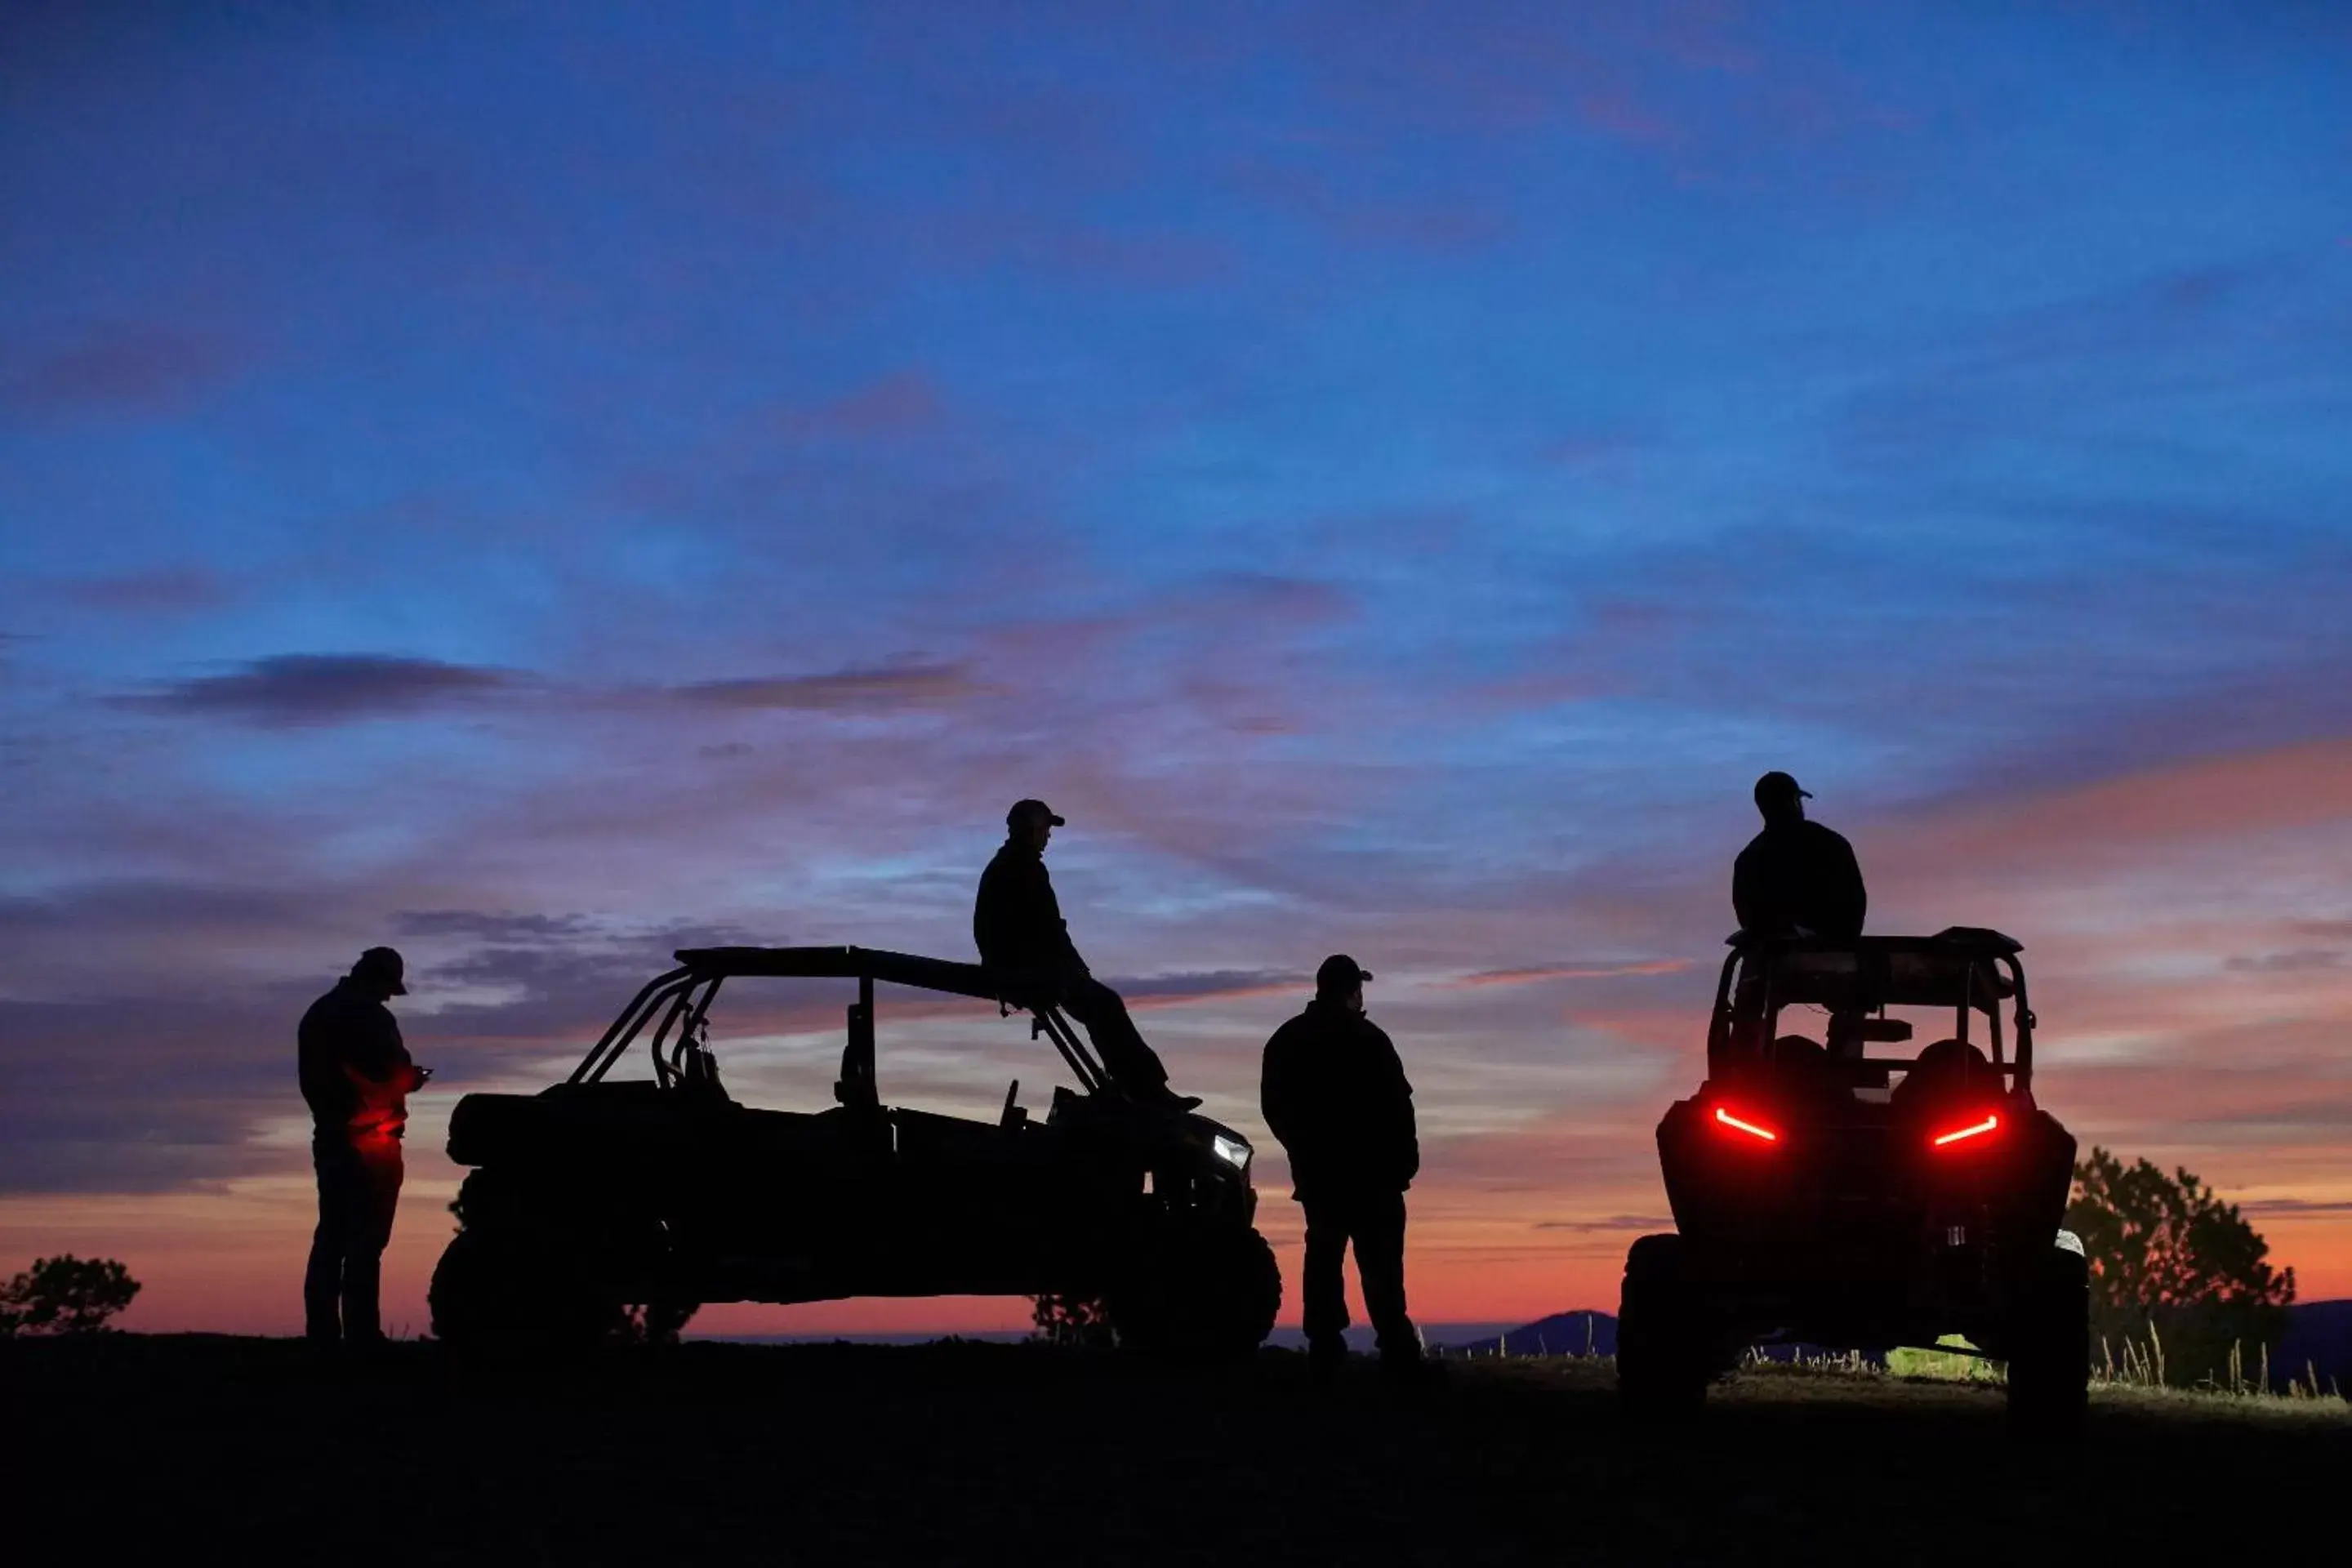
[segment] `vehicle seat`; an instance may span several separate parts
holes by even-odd
[[[1804,1100],[1827,1100],[1840,1092],[1840,1085],[1825,1046],[1806,1036],[1790,1034],[1780,1036],[1772,1042],[1771,1059],[1774,1079],[1788,1094]]]
[[[871,1112],[879,1110],[878,1093],[873,1074],[870,1054],[861,1049],[854,1039],[845,1049],[841,1060],[840,1075],[834,1088],[835,1098],[839,1105],[854,1112]]]
[[[1868,1031],[1871,1021],[1860,1013],[1849,1010],[1833,1013],[1829,1023],[1827,1049],[1831,1071],[1840,1084],[1855,1089],[1885,1089],[1889,1082],[1892,1064],[1868,1058],[1866,1053],[1871,1036]]]
[[[1950,1037],[1935,1042],[1923,1049],[1893,1093],[1892,1104],[1898,1110],[1926,1108],[1962,1098],[1972,1092],[1999,1092],[2001,1079],[1987,1054],[1979,1047]]]
[[[722,1085],[714,1053],[698,1045],[689,1045],[683,1050],[678,1075],[678,1088],[682,1090],[721,1102],[732,1100]]]

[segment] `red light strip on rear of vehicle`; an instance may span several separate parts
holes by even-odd
[[[1726,1108],[1718,1107],[1714,1111],[1714,1119],[1720,1124],[1766,1142],[1779,1142],[1779,1132],[1733,1115]]]
[[[1941,1147],[1995,1131],[1999,1125],[1998,1115],[1990,1113],[1980,1121],[1943,1134],[1933,1139],[1933,1146]]]

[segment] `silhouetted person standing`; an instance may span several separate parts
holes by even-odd
[[[1390,1037],[1365,1016],[1362,985],[1373,977],[1347,954],[1334,954],[1318,971],[1316,997],[1299,1016],[1282,1025],[1265,1047],[1262,1080],[1262,1113],[1289,1157],[1296,1197],[1305,1212],[1304,1324],[1315,1369],[1326,1375],[1344,1359],[1347,1310],[1342,1263],[1351,1242],[1365,1304],[1384,1366],[1400,1370],[1418,1367],[1420,1337],[1407,1312],[1403,1274],[1404,1194],[1419,1170],[1419,1150],[1411,1087]]]
[[[1805,816],[1802,800],[1811,797],[1788,773],[1774,771],[1762,775],[1754,787],[1754,800],[1767,825],[1736,858],[1732,899],[1740,930],[1748,933],[1847,938],[1861,935],[1866,910],[1866,891],[1853,851],[1843,836]]]
[[[394,949],[375,946],[363,952],[348,975],[308,1009],[299,1027],[299,1081],[314,1120],[313,1153],[319,1193],[319,1218],[304,1282],[306,1335],[315,1344],[370,1344],[382,1341],[379,1294],[381,1256],[389,1240],[404,1173],[402,1146],[406,1097],[430,1075],[413,1063],[386,1001],[405,993],[404,960]]]
[[[1163,1064],[1136,1029],[1121,996],[1094,977],[1070,937],[1043,858],[1054,828],[1066,824],[1042,801],[1024,798],[1007,811],[1007,838],[982,875],[975,903],[972,932],[984,966],[1004,974],[1018,999],[1058,1005],[1085,1026],[1114,1083],[1134,1098],[1191,1109],[1199,1100],[1171,1093]]]

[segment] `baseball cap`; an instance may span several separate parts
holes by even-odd
[[[1065,818],[1054,813],[1048,805],[1041,800],[1027,798],[1015,803],[1007,812],[1006,822],[1009,829],[1016,829],[1031,818],[1041,817],[1056,828],[1066,825]]]
[[[1790,797],[1811,798],[1811,793],[1801,788],[1790,773],[1776,770],[1764,774],[1758,779],[1754,787],[1754,798],[1759,805],[1767,800]]]
[[[388,983],[392,994],[407,994],[404,984],[404,961],[396,950],[387,946],[376,946],[364,951],[351,972],[352,977]]]
[[[1333,954],[1322,962],[1317,972],[1316,982],[1318,994],[1343,993],[1374,978],[1370,971],[1362,969],[1351,956],[1345,954]]]

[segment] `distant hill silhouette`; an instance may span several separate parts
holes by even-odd
[[[2274,1381],[2305,1377],[2306,1364],[2315,1370],[2321,1388],[2325,1390],[2332,1378],[2337,1388],[2352,1395],[2352,1299],[2301,1303],[2290,1307],[2288,1329],[2281,1343],[2272,1349],[2271,1364]]]
[[[1494,1354],[1499,1345],[1508,1355],[1580,1354],[1612,1355],[1616,1352],[1617,1319],[1612,1314],[1591,1310],[1579,1310],[1557,1313],[1498,1335],[1447,1343],[1436,1348],[1452,1354]]]

